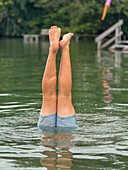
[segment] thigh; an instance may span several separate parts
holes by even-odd
[[[75,111],[73,105],[72,106],[71,96],[64,96],[66,95],[60,96],[59,94],[58,98],[57,107],[57,113],[60,117],[64,117],[71,116],[75,114]]]
[[[42,104],[41,113],[42,116],[45,116],[56,113],[57,111],[56,106],[56,102],[57,98],[56,95],[52,95],[50,96],[43,96],[43,100]]]

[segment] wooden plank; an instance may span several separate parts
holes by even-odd
[[[123,41],[119,41],[118,44],[128,44],[128,41],[126,40],[121,40]]]
[[[115,40],[115,44],[118,44],[119,36],[118,37],[119,32],[119,28],[117,27],[115,31],[115,38],[116,36]]]
[[[31,39],[29,38],[35,38],[35,42],[38,43],[38,35],[36,34],[24,34],[23,38],[24,36],[24,42],[28,42],[26,41]]]
[[[128,46],[126,47],[125,48],[124,46],[123,51],[128,51]]]
[[[115,36],[113,37],[101,46],[101,49],[105,48],[107,46],[115,40]]]
[[[128,45],[125,45],[115,44],[115,48],[124,48],[128,47]]]
[[[121,32],[121,27],[122,26],[118,27],[118,31]],[[120,37],[119,35],[118,42],[121,41],[121,36]]]
[[[109,49],[110,50],[114,50],[119,49],[125,51],[126,50],[127,52],[128,48],[128,45],[125,45],[116,44],[112,45]]]
[[[41,29],[41,33],[39,34],[44,35],[49,35],[49,29]]]
[[[104,48],[114,41],[114,40],[124,34],[122,33],[124,32],[120,32],[118,35],[113,37],[102,45],[101,48],[101,49]]]
[[[97,49],[101,49],[101,42],[100,40],[97,44]]]
[[[109,49],[110,50],[115,50],[115,45],[116,44],[112,45]]]
[[[110,50],[114,50],[119,49],[125,51],[127,51],[128,49],[128,45],[125,45],[116,44],[112,45],[109,49]]]
[[[115,30],[115,29],[123,24],[123,20],[119,20],[119,22],[118,22],[112,26],[104,32],[97,37],[95,38],[95,42],[97,42],[101,40],[107,36]]]
[[[39,35],[37,34],[24,34],[24,36],[29,37],[34,37]]]

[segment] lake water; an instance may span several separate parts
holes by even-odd
[[[99,54],[97,54],[96,45],[93,40],[82,40],[76,43],[73,39],[71,43],[71,55],[73,84],[72,92],[73,98],[73,104],[77,113],[78,129],[72,132],[47,132],[38,130],[37,125],[38,117],[40,110],[42,100],[41,81],[48,53],[49,43],[47,40],[37,43],[25,43],[20,39],[0,39],[0,170],[21,169],[39,170],[46,169],[50,170],[69,169],[77,170],[118,169],[128,169],[128,55],[127,53],[103,51]],[[57,74],[58,72],[61,52],[59,51],[57,58]]]

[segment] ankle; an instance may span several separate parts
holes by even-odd
[[[49,52],[51,52],[55,54],[56,55],[58,51],[58,49],[54,50],[56,49],[53,49],[50,45],[49,50]]]
[[[61,48],[62,51],[66,51],[64,50],[69,51],[69,45],[68,44],[62,47]]]

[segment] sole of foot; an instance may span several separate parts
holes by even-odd
[[[61,33],[61,29],[56,26],[52,26],[49,30],[49,36],[50,42],[50,46],[53,52],[56,52],[58,50],[59,46],[59,41]]]
[[[69,34],[65,34],[63,37],[63,38],[59,43],[59,44],[62,50],[65,46],[69,46],[71,37],[73,36],[73,33],[67,33]]]

